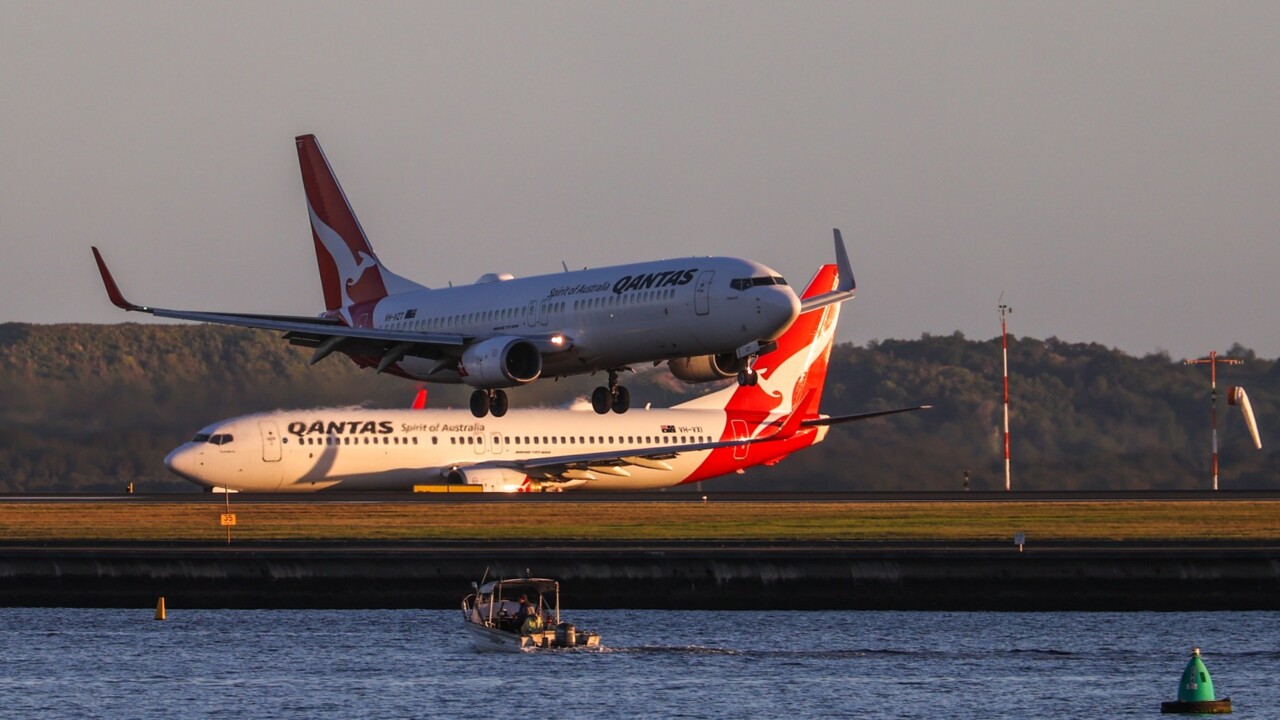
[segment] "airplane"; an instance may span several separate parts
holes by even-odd
[[[841,305],[832,304],[802,314],[777,340],[777,350],[759,358],[757,385],[733,385],[667,409],[645,409],[606,419],[597,417],[590,409],[526,409],[509,417],[477,419],[465,410],[340,408],[278,411],[244,416],[211,424],[166,456],[166,467],[179,476],[212,491],[301,492],[328,490],[410,490],[416,484],[470,485],[497,492],[577,490],[646,490],[697,482],[762,464],[771,466],[792,453],[822,441],[831,425],[927,408],[920,406],[833,417],[818,412]],[[824,265],[803,295],[813,298],[838,285],[836,265]],[[414,408],[425,402],[420,390]]]
[[[544,378],[605,371],[608,381],[592,393],[592,408],[600,414],[627,412],[631,395],[617,376],[637,364],[666,362],[673,375],[691,384],[735,377],[744,386],[755,382],[755,361],[774,347],[774,341],[802,312],[853,298],[856,289],[840,230],[834,230],[836,258],[843,282],[822,296],[800,301],[779,273],[755,261],[729,257],[691,257],[571,271],[518,279],[509,273],[485,273],[472,285],[431,289],[395,274],[379,260],[314,135],[301,135],[296,143],[326,310],[317,317],[174,310],[135,304],[124,298],[97,247],[92,250],[110,301],[119,308],[163,317],[279,331],[292,344],[314,349],[311,364],[339,351],[360,366],[425,382],[464,383],[475,388],[469,402],[474,417],[503,416],[510,405],[505,390]]]

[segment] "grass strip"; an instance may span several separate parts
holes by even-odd
[[[1280,541],[1280,501],[1188,502],[1184,501],[917,503],[861,502],[819,503],[699,502],[467,503],[348,503],[282,504],[232,501],[237,523],[232,530],[233,541],[311,541],[332,542],[477,540],[514,541],[600,540],[619,541],[778,541],[782,540],[899,541],[1011,541],[1015,532],[1024,532],[1029,543],[1041,540],[1068,541]],[[10,541],[139,541],[226,542],[226,529],[219,524],[223,506],[204,503],[41,503],[0,505],[0,538]]]

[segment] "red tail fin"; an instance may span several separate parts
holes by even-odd
[[[392,293],[421,288],[391,273],[380,263],[314,135],[303,135],[295,138],[326,307],[330,311],[342,311],[356,304],[376,301]]]

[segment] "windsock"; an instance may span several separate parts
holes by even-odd
[[[1256,448],[1260,450],[1262,446],[1256,422],[1249,399],[1243,388],[1238,386],[1231,386],[1227,392],[1229,405],[1237,405],[1240,407],[1246,423],[1254,441]]]

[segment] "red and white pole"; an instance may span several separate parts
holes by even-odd
[[[1000,303],[999,308],[1002,330],[1003,385],[1003,435],[1005,474],[1005,491],[1011,491],[1010,435],[1009,434],[1009,390],[1007,352],[1007,331],[1006,316],[1011,313],[1011,307]]]
[[[1216,351],[1211,351],[1208,357],[1195,360],[1185,360],[1184,364],[1192,365],[1197,364],[1209,364],[1211,372],[1211,417],[1212,439],[1212,472],[1213,478],[1212,487],[1215,492],[1219,489],[1219,462],[1218,437],[1216,423],[1216,405],[1217,401],[1216,382],[1216,365],[1219,363],[1236,365],[1243,364],[1243,360],[1227,358],[1218,359]]]

